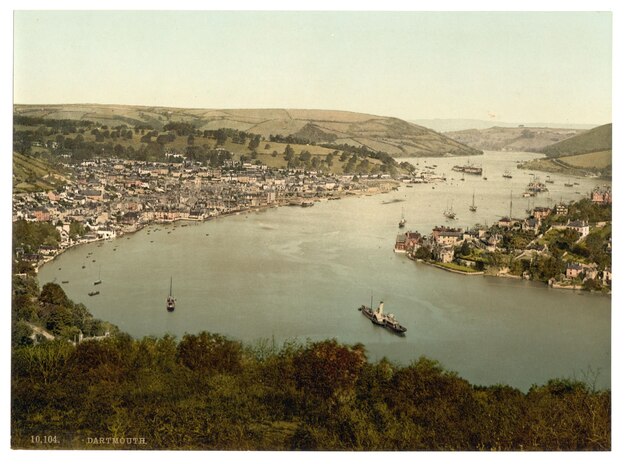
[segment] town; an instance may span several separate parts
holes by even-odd
[[[527,218],[514,218],[510,215],[501,218],[491,226],[478,224],[467,229],[444,226],[434,227],[429,235],[423,235],[416,231],[408,231],[397,235],[394,251],[406,254],[410,259],[422,261],[449,271],[469,275],[492,275],[542,281],[555,288],[563,288],[610,291],[612,278],[611,269],[611,215],[612,195],[610,187],[594,188],[589,197],[569,204],[558,203],[553,208],[537,207],[526,210]]]
[[[181,154],[168,154],[169,162],[154,162],[108,158],[98,158],[70,166],[73,176],[63,185],[49,191],[16,193],[13,197],[13,223],[19,225],[20,221],[52,224],[56,232],[37,246],[19,243],[14,244],[16,259],[36,268],[71,246],[92,241],[110,239],[139,230],[149,224],[179,221],[203,221],[226,215],[279,206],[313,206],[315,201],[336,200],[346,195],[369,195],[397,188],[397,184],[386,175],[365,176],[326,174],[301,170],[269,168],[263,165],[225,159],[222,167],[214,168],[199,162],[186,161]]]

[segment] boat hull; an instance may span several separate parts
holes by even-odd
[[[387,329],[393,333],[400,336],[404,336],[407,330],[405,327],[396,322],[394,323],[391,322],[385,317],[381,320],[377,318],[372,309],[363,305],[357,309],[374,324]]]

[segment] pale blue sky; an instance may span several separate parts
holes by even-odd
[[[67,12],[17,11],[14,18],[14,103],[109,103],[214,108],[306,108],[339,109],[406,118],[472,118],[498,121],[602,124],[611,121],[611,13],[584,12],[494,13],[422,12],[107,12],[103,11]]]

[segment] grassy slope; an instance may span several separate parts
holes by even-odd
[[[612,124],[607,124],[595,128],[567,139],[546,147],[541,151],[551,158],[571,155],[575,155],[595,152],[610,151],[612,148]]]
[[[21,160],[16,167],[14,162],[14,173],[17,179],[15,183],[19,187],[15,191],[29,191],[44,190],[52,188],[53,184],[43,182],[41,178],[53,169],[44,162],[32,157],[25,157],[19,155]],[[264,141],[257,148],[258,158],[262,163],[274,168],[285,168],[287,163],[283,156],[288,143]],[[337,151],[317,145],[291,144],[296,156],[306,150],[314,157],[319,157],[321,162],[326,161],[326,156]],[[251,151],[246,144],[235,143],[229,138],[222,147],[235,154],[236,159],[241,155],[250,155]],[[132,146],[135,150],[139,150],[143,144],[140,140],[142,134],[133,134],[133,138],[129,140],[122,138],[104,140],[112,142],[114,146],[118,144],[126,148]],[[186,136],[177,136],[175,140],[166,144],[163,149],[180,153],[184,153],[188,145]],[[341,162],[339,156],[334,156],[330,172],[337,174],[343,174],[343,169],[349,158]],[[216,147],[216,140],[212,138],[196,137],[194,142],[196,146],[206,145],[210,150]],[[96,136],[86,131],[82,136],[86,142],[95,142]],[[38,168],[26,170],[22,167],[24,158],[28,158],[30,164]],[[382,164],[378,159],[368,158],[370,166]],[[56,140],[56,135],[43,138],[46,142]],[[33,129],[29,126],[19,126],[20,130]],[[48,151],[43,148],[33,148],[33,151]],[[31,173],[31,183],[24,183]],[[271,156],[275,150],[278,156]],[[77,135],[73,134],[68,138],[73,138]],[[161,135],[167,132],[160,132]],[[267,144],[270,148],[265,148]],[[38,182],[34,182],[36,178]]]
[[[605,151],[594,152],[578,155],[574,155],[559,157],[559,161],[563,162],[574,167],[579,168],[602,169],[611,165],[612,163],[612,150],[607,150]]]
[[[596,173],[610,177],[612,173],[612,124],[605,124],[544,148],[542,152],[546,154],[548,158],[534,160],[523,164],[521,168],[540,170],[548,172],[557,172],[570,175],[584,175],[589,172]]]
[[[78,119],[87,119],[96,121],[113,127],[121,124],[134,125],[146,123],[159,130],[170,121],[183,121],[191,123],[200,130],[222,128],[231,128],[259,134],[267,138],[271,134],[289,135],[298,134],[306,125],[308,130],[328,134],[354,145],[363,144],[373,149],[385,151],[391,155],[408,156],[442,155],[448,152],[464,156],[478,154],[479,152],[429,129],[394,118],[342,111],[316,110],[253,109],[228,110],[187,109],[106,105],[15,105],[14,111],[22,115],[36,117]]]
[[[18,153],[13,153],[13,187],[14,193],[39,191],[52,189],[65,182],[65,177],[51,166],[43,161],[29,156],[25,156]]]

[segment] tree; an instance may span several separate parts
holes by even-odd
[[[229,340],[222,336],[217,334],[212,334],[204,331],[197,335],[185,335],[179,344],[177,350],[177,358],[180,363],[186,367],[194,371],[207,372],[238,372],[241,368],[242,348],[241,343]]]
[[[328,399],[340,393],[344,393],[354,388],[360,371],[366,360],[362,347],[350,347],[338,344],[336,340],[312,343],[294,359],[294,365],[296,369],[296,385],[304,391],[306,395],[315,395],[325,399]]]
[[[415,172],[416,168],[414,165],[406,161],[400,163],[400,167],[406,170],[411,174]]]
[[[120,157],[124,156],[125,152],[125,151],[124,147],[120,144],[119,143],[115,145],[114,149],[114,153],[116,157]]]
[[[251,151],[255,151],[259,146],[260,145],[261,137],[260,135],[255,135],[250,141],[248,147]]]
[[[86,232],[84,225],[81,223],[73,220],[72,222],[71,220],[69,234],[70,239],[75,240],[79,237],[83,236]]]
[[[33,341],[31,337],[32,333],[32,329],[28,324],[23,321],[15,321],[12,326],[12,346],[29,346],[33,344]]]
[[[459,255],[465,257],[470,255],[471,249],[469,244],[467,240],[464,240],[461,246],[459,251]]]
[[[220,146],[224,145],[227,139],[227,135],[224,129],[218,129],[216,133],[216,145]]]
[[[290,160],[292,159],[295,154],[295,152],[293,148],[292,148],[290,144],[287,144],[284,151],[285,160],[289,161]]]

